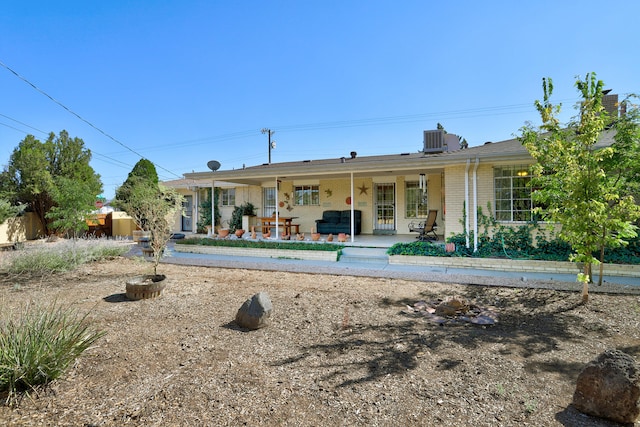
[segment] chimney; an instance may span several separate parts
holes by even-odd
[[[602,100],[604,109],[609,114],[612,121],[615,121],[618,117],[618,94],[609,94],[608,91],[604,91],[605,93]]]

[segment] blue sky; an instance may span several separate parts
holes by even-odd
[[[93,154],[92,167],[102,176],[104,195],[110,198],[141,155],[156,163],[161,179],[176,179],[186,172],[206,170],[207,160],[218,160],[224,170],[265,163],[268,157],[267,136],[260,133],[261,128],[273,129],[277,147],[272,153],[272,162],[341,157],[355,150],[359,156],[419,151],[424,131],[442,123],[448,131],[465,137],[471,146],[513,138],[526,121],[539,122],[532,103],[541,97],[541,78],[551,76],[554,80],[556,101],[564,103],[563,116],[568,121],[578,97],[574,85],[576,77],[594,71],[616,94],[639,93],[640,68],[637,27],[640,2],[629,0],[613,2],[590,1],[364,1],[227,1],[153,0],[98,2],[67,0],[61,2],[9,0],[3,3],[0,19],[0,61],[94,126],[88,125],[0,65],[0,165],[5,166],[14,148],[29,132],[44,141],[48,132],[64,130],[82,139]]]

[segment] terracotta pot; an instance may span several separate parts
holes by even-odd
[[[222,228],[218,230],[218,236],[221,238],[227,237],[229,234],[230,230],[225,228]]]
[[[446,243],[445,246],[445,252],[449,253],[454,252],[456,251],[455,243]]]
[[[311,237],[312,241],[318,241],[320,238],[321,234],[319,233],[311,233]]]
[[[344,233],[339,233],[338,236],[338,242],[346,242],[347,238],[347,235]]]
[[[235,233],[236,237],[241,238],[243,235],[245,231],[244,229],[239,229],[235,230]]]
[[[330,233],[327,238],[328,243],[329,242],[332,242],[334,238],[333,234]]]
[[[149,299],[159,296],[166,285],[166,275],[142,275],[140,276],[136,276],[126,281],[126,297],[131,300]]]

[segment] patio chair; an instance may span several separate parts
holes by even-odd
[[[437,210],[430,210],[427,219],[423,221],[417,222],[411,222],[409,225],[409,231],[420,233],[416,238],[421,241],[430,240],[438,240],[438,236],[435,232],[437,225],[435,221],[437,216]]]

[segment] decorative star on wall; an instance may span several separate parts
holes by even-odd
[[[357,187],[360,192],[359,194],[361,195],[363,194],[367,195],[368,188],[364,183],[359,187]]]

